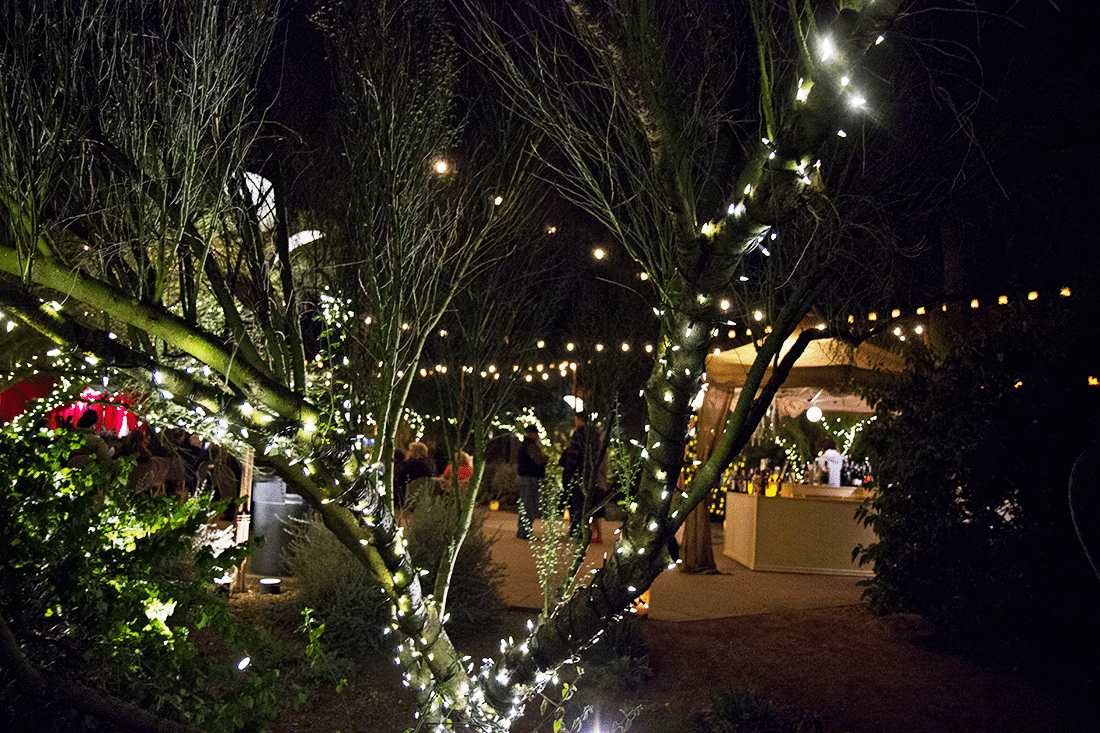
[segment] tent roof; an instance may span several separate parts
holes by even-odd
[[[812,341],[796,362],[784,384],[784,389],[814,388],[832,392],[845,391],[882,382],[903,369],[905,361],[898,355],[866,343],[853,347],[835,339],[825,338]],[[756,356],[756,345],[752,343],[737,348],[708,355],[706,362],[708,383],[727,389],[735,389],[743,386],[748,372]],[[780,353],[784,356],[794,344],[796,336],[792,336],[786,340]],[[772,370],[769,366],[765,379],[769,378]]]

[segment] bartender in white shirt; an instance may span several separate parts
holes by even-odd
[[[828,484],[836,487],[840,486],[841,474],[843,463],[843,455],[837,451],[835,442],[831,439],[825,439],[822,444],[822,453],[817,460],[818,465],[824,468],[828,467]]]

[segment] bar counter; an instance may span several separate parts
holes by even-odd
[[[854,487],[785,484],[779,489],[779,496],[770,497],[757,493],[727,492],[724,531],[724,554],[752,570],[866,577],[873,575],[872,564],[861,565],[851,559],[853,550],[859,544],[866,546],[877,539],[873,531],[854,519],[854,515],[865,495]]]

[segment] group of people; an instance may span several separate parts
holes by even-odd
[[[574,416],[574,429],[569,443],[557,463],[562,468],[562,481],[569,513],[569,535],[579,539],[584,516],[591,517],[591,543],[602,544],[602,520],[605,515],[604,505],[608,496],[608,456],[602,433],[597,426],[589,425],[586,414],[578,413]],[[528,424],[525,428],[518,459],[518,490],[521,509],[517,527],[517,538],[530,540],[533,520],[540,517],[539,495],[541,482],[545,479],[548,459],[540,444],[538,426]]]
[[[608,458],[602,432],[598,427],[588,423],[587,416],[578,412],[574,418],[574,429],[569,443],[557,463],[561,468],[564,493],[562,503],[569,511],[569,535],[580,539],[583,517],[590,517],[591,543],[602,543],[602,520],[605,514],[604,506],[608,496]],[[517,460],[519,516],[516,537],[525,540],[531,539],[533,521],[543,515],[540,500],[541,486],[546,477],[549,458],[541,445],[539,429],[535,424],[527,424],[518,451]],[[408,444],[406,452],[395,451],[394,488],[396,509],[404,506],[414,482],[435,477],[439,472],[435,470],[427,444],[418,441]],[[470,478],[473,472],[471,455],[458,450],[453,463],[448,462],[442,472],[442,491],[448,491],[456,479],[460,489]],[[452,465],[457,466],[457,476],[452,478]]]
[[[129,477],[128,488],[132,493],[143,493],[155,496],[177,496],[183,499],[208,492],[220,500],[233,501],[239,494],[242,468],[239,462],[224,446],[206,443],[200,435],[177,429],[158,433],[145,429],[135,430],[121,438],[112,431],[97,430],[98,414],[95,409],[86,409],[73,426],[70,420],[62,421],[61,427],[82,433],[84,444],[70,455],[68,466],[72,468],[86,468],[90,463],[133,459],[134,465]],[[231,504],[226,514],[232,516],[235,507]]]
[[[417,441],[407,445],[407,454],[399,450],[395,451],[394,470],[395,507],[403,507],[411,484],[420,479],[433,478],[438,473],[434,468],[434,463],[429,456],[429,449],[425,443]],[[457,467],[457,481],[460,487],[470,480],[472,473],[472,456],[463,451],[457,451],[454,462]],[[447,463],[441,474],[445,492],[452,484],[452,463]]]

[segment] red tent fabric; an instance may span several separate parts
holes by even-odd
[[[98,432],[114,432],[119,436],[125,435],[139,427],[141,423],[137,416],[126,407],[134,403],[127,394],[105,394],[94,388],[87,388],[82,392],[80,401],[52,410],[49,414],[49,428],[56,429],[68,416],[74,425],[86,410],[95,409],[99,416],[96,428]],[[33,401],[51,395],[56,385],[54,377],[40,377],[22,381],[12,386],[0,394],[0,423],[5,424],[29,409]]]
[[[37,377],[19,382],[0,393],[0,424],[7,424],[17,416],[26,411],[34,400],[47,396],[53,392],[57,381],[52,377]]]

